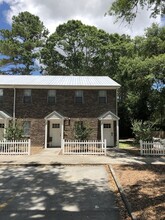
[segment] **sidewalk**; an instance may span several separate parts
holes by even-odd
[[[113,164],[161,164],[165,165],[165,157],[149,157],[133,156],[123,151],[115,150],[115,149],[107,151],[107,156],[85,155],[61,155],[60,152],[60,148],[51,148],[46,149],[43,149],[40,153],[28,156],[20,156],[0,155],[0,166],[5,165],[22,165],[26,166],[31,165],[80,165],[94,165]]]

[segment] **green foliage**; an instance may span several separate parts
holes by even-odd
[[[13,123],[10,123],[8,128],[6,128],[5,133],[5,138],[8,140],[19,140],[23,138],[23,129],[21,128],[20,127],[16,122],[15,126]]]
[[[56,30],[47,40],[46,44],[41,53],[42,62],[43,62],[46,68],[43,70],[49,75],[71,75],[107,75],[111,72],[111,76],[114,76],[117,70],[117,63],[119,59],[121,53],[129,53],[129,49],[126,50],[125,42],[126,43],[130,42],[130,37],[124,36],[126,35],[120,36],[117,34],[110,35],[102,30],[98,30],[96,27],[82,24],[81,21],[73,20],[68,21],[68,22],[58,26]]]
[[[5,55],[1,59],[1,66],[5,68],[3,68],[4,73],[11,74],[30,75],[33,71],[38,70],[38,66],[36,64],[37,59],[39,59],[40,55],[40,50],[44,43],[47,36],[48,32],[40,20],[38,16],[33,15],[28,12],[22,12],[17,16],[13,16],[12,21],[12,26],[11,30],[6,30],[4,29],[0,30],[0,54]],[[8,66],[8,68],[4,67]]]
[[[165,1],[161,0],[123,0],[115,0],[112,4],[108,13],[109,15],[113,15],[117,17],[117,21],[120,19],[126,20],[126,22],[130,23],[131,21],[135,19],[139,8],[144,9],[144,7],[147,7],[149,9],[151,9],[152,7],[151,17],[155,17],[160,14],[161,11],[163,15],[164,13],[165,15]]]
[[[149,141],[152,140],[152,134],[154,123],[153,123],[149,121],[143,121],[145,122],[141,121],[135,120],[132,123],[132,129],[135,136],[136,143],[137,142],[139,142],[141,140],[145,141]]]
[[[87,140],[91,132],[91,128],[90,128],[82,123],[83,122],[79,122],[75,123],[74,129],[74,133],[75,139],[80,140]]]

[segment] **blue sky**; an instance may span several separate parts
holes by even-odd
[[[151,11],[145,10],[138,10],[138,15],[136,19],[133,23],[129,25],[123,22],[119,22],[115,24],[114,23],[115,18],[112,16],[104,16],[108,10],[113,0],[52,0],[45,0],[47,1],[41,0],[0,0],[0,29],[5,28],[10,28],[9,22],[11,25],[11,19],[13,15],[18,15],[19,12],[23,11],[27,11],[40,17],[41,21],[43,21],[44,25],[49,29],[50,33],[54,32],[58,25],[68,21],[68,20],[73,19],[81,20],[84,24],[93,25],[99,28],[104,30],[109,33],[114,33],[116,32],[120,34],[127,34],[131,36],[143,35],[146,28],[150,26],[154,22],[160,23],[160,16],[156,19],[151,19],[149,16]]]
[[[10,29],[11,27],[7,21],[6,20],[6,16],[5,15],[7,10],[10,10],[10,6],[6,3],[5,4],[4,2],[0,4],[0,29]]]

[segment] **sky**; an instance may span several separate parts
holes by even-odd
[[[146,10],[138,11],[138,15],[135,21],[129,25],[120,21],[114,24],[115,18],[111,16],[105,16],[105,14],[108,10],[113,0],[45,0],[47,1],[41,0],[0,0],[0,29],[9,28],[11,27],[12,17],[14,15],[18,15],[18,13],[23,11],[27,11],[35,15],[39,16],[41,20],[51,33],[53,33],[58,25],[61,24],[66,23],[67,21],[72,19],[81,20],[84,24],[93,25],[100,29],[102,29],[109,33],[127,34],[133,37],[139,35],[144,35],[144,30],[148,27],[154,22],[160,23],[160,17],[153,19],[149,18],[150,12]],[[165,18],[164,23],[165,25]]]

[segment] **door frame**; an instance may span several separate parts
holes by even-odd
[[[104,141],[103,139],[104,137],[104,125],[107,121],[107,124],[110,120],[112,122],[113,126],[113,130],[115,129],[114,126],[114,121],[116,121],[116,146],[119,147],[119,117],[115,115],[115,114],[110,111],[107,112],[103,114],[98,118],[101,122],[101,140]],[[114,137],[114,145],[115,143],[115,135]]]
[[[2,111],[0,111],[0,123],[1,121],[4,125],[4,128],[3,129],[4,131],[3,132],[5,136],[5,128],[8,128],[9,124],[9,122],[12,118],[10,115]]]
[[[60,120],[60,126],[61,132],[60,130],[61,134],[61,142],[60,144],[62,148],[62,143],[64,135],[64,121],[65,117],[62,116],[62,115],[55,111],[53,111],[53,112],[49,114],[49,115],[45,117],[45,148],[49,147],[48,146],[48,135],[49,133],[48,128],[49,130],[48,122],[53,121],[51,120],[56,121],[57,119],[59,123]]]
[[[104,134],[106,128],[104,128],[104,124],[110,124],[111,125],[111,132],[110,131],[109,134],[109,138],[114,140],[112,140],[112,145],[108,145],[108,141],[109,143],[108,139],[106,140],[107,146],[111,146],[110,147],[114,146],[115,142],[114,127],[114,121],[112,120],[102,120],[101,122],[102,130],[103,128],[102,135],[103,135],[102,140],[106,138],[104,136],[105,132]],[[113,135],[112,137],[111,134],[111,133],[112,131]]]

